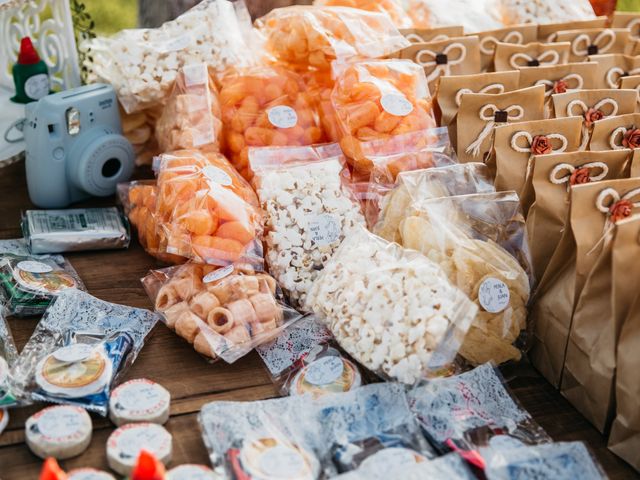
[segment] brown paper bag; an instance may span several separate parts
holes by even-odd
[[[640,178],[633,179],[611,180],[572,186],[570,194],[569,221],[558,246],[544,274],[536,293],[530,317],[533,324],[534,335],[531,357],[533,363],[552,385],[559,387],[561,383],[567,345],[575,302],[584,287],[586,279],[602,249],[602,237],[613,217],[596,209],[596,216],[592,207],[603,192],[612,188],[623,198],[628,193],[640,187]]]
[[[609,19],[605,15],[594,19],[576,21],[545,24],[538,25],[538,41],[548,43],[555,42],[557,37],[557,32],[575,29],[605,28]]]
[[[533,67],[557,65],[568,63],[570,47],[570,42],[556,43],[547,43],[534,42],[524,45],[519,45],[503,43],[498,43],[495,48],[494,65],[496,71],[510,70],[525,67]]]
[[[551,118],[556,117],[553,108],[552,95],[569,91],[595,88],[595,84],[598,65],[593,62],[584,62],[580,63],[573,63],[543,67],[525,67],[520,69],[520,80],[519,89],[541,84],[545,86],[545,118]]]
[[[630,30],[630,38],[634,40],[640,39],[640,13],[636,12],[622,12],[616,11],[613,15],[611,23],[611,28],[626,28]]]
[[[589,56],[603,54],[623,54],[629,41],[630,30],[626,29],[607,28],[605,29],[597,28],[593,29],[571,30],[558,32],[556,39],[557,42],[571,42],[569,62],[578,62],[586,60]]]
[[[412,43],[419,43],[439,41],[448,39],[454,37],[459,37],[464,35],[464,29],[460,24],[459,26],[448,26],[424,29],[425,28],[417,28],[399,29],[400,33]]]
[[[514,190],[519,194],[525,215],[528,211],[530,204],[526,205],[522,202],[527,178],[531,175],[534,156],[557,153],[576,151],[580,144],[581,121],[577,118],[561,118],[524,122],[496,127],[492,159],[487,163],[490,168],[494,167],[496,175],[495,185],[498,191]]]
[[[608,430],[613,413],[614,403],[613,399],[617,341],[623,319],[614,316],[614,305],[620,309],[623,298],[613,298],[612,281],[612,251],[618,247],[617,243],[624,244],[624,235],[619,239],[614,225],[603,234],[602,248],[592,269],[586,278],[585,284],[577,300],[570,331],[561,389],[564,396],[601,432]],[[601,200],[607,197],[606,193],[596,199],[596,205],[591,206],[596,216],[601,210],[616,209],[616,201],[622,207],[622,203],[615,196],[607,200]],[[640,189],[636,189],[625,194],[631,204],[640,198]],[[586,220],[577,226],[585,229],[591,229]],[[580,235],[578,228],[576,236]]]
[[[479,40],[477,36],[468,36],[466,37],[456,37],[434,42],[416,43],[398,52],[399,58],[412,60],[423,67],[429,84],[430,91],[435,93],[436,81],[443,76],[480,73],[480,57]]]
[[[631,159],[630,172],[630,177],[640,177],[640,150],[636,148],[633,152],[633,154]]]
[[[606,118],[594,123],[593,131],[590,142],[589,149],[593,151],[620,150],[621,149],[635,149],[640,148],[640,114],[635,113]]]
[[[573,116],[583,117],[582,136],[580,150],[584,150],[588,146],[595,121],[605,118],[632,113],[636,110],[638,92],[634,90],[604,89],[600,90],[585,90],[553,95],[554,110],[557,118]]]
[[[622,77],[640,74],[640,57],[634,57],[621,54],[609,54],[607,55],[594,55],[589,57],[589,61],[598,63],[598,75],[596,81],[596,88],[619,88],[619,82]]]
[[[536,157],[530,184],[534,192],[534,201],[529,210],[527,220],[527,231],[531,249],[532,260],[535,277],[541,279],[560,240],[564,229],[569,206],[569,187],[579,183],[590,183],[598,181],[629,177],[629,150],[624,151],[594,152],[578,152],[547,155]]]
[[[640,397],[640,382],[637,377],[640,369],[640,298],[638,294],[637,283],[640,278],[640,262],[630,262],[630,259],[637,259],[640,255],[640,223],[636,216],[618,223],[616,241],[612,257],[612,279],[614,314],[616,321],[621,317],[622,325],[616,350],[616,367],[615,390],[616,412],[608,442],[609,449],[640,471],[640,410],[637,405]]]
[[[638,105],[636,108],[637,111],[640,111],[640,75],[629,75],[631,76],[622,77],[619,82],[620,89],[635,89],[638,93]]]
[[[489,71],[493,70],[493,60],[497,43],[526,44],[536,41],[537,33],[537,26],[532,24],[523,24],[521,25],[515,25],[495,30],[480,32],[476,34],[479,38],[480,42],[481,62],[481,67],[483,71]]]
[[[477,94],[471,93],[463,94],[457,120],[457,152],[460,162],[481,161],[492,148],[493,134],[494,129],[497,125],[515,122],[538,120],[543,119],[544,87],[538,86],[500,94]]]
[[[626,50],[625,48],[624,54],[630,56],[636,56],[640,54],[640,39],[631,39],[627,45]]]

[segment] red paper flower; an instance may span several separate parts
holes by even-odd
[[[633,205],[630,200],[620,200],[612,205],[609,211],[611,216],[611,220],[615,223],[621,220],[630,216],[632,212]]]
[[[604,117],[604,113],[600,110],[595,109],[590,107],[584,115],[585,121],[586,126],[590,128],[593,123],[594,122],[600,120]]]
[[[640,129],[632,128],[625,133],[623,137],[622,144],[625,148],[633,149],[640,148]]]
[[[591,181],[589,168],[586,168],[578,168],[571,174],[570,181],[570,185],[574,185],[590,183]]]
[[[563,80],[559,80],[554,83],[553,89],[553,93],[556,94],[560,93],[564,93],[567,91],[568,87],[567,83]]]
[[[531,152],[536,155],[540,155],[552,153],[553,149],[549,140],[546,136],[540,135],[534,137],[531,146]]]

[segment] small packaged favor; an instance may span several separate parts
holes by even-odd
[[[23,214],[22,228],[32,254],[40,254],[95,250],[116,249],[123,249],[128,247],[130,240],[129,227],[124,217],[117,207],[107,208],[72,209],[62,210],[28,210]]]
[[[366,386],[347,393],[327,396],[317,400],[318,419],[331,443],[331,459],[337,470],[341,473],[358,469],[362,470],[389,471],[390,463],[418,464],[436,456],[423,437],[406,400],[404,385],[393,383],[379,383]]]
[[[305,397],[289,397],[255,402],[212,402],[203,406],[199,416],[199,420],[203,433],[204,442],[210,454],[211,463],[215,470],[223,469],[226,477],[232,480],[265,480],[269,479],[316,480],[332,476],[336,472],[327,458],[328,450],[322,428],[313,415],[310,415],[308,401]]]
[[[153,271],[141,281],[167,326],[191,344],[197,352],[212,360],[220,358],[231,364],[248,353],[256,346],[271,341],[281,333],[291,321],[297,319],[300,315],[282,302],[275,279],[266,273],[257,273],[230,265],[223,268],[189,263],[182,266]]]
[[[529,445],[549,442],[551,439],[526,411],[519,406],[506,389],[502,379],[494,368],[489,364],[484,364],[468,372],[448,378],[434,378],[415,387],[408,393],[409,405],[422,427],[423,431],[432,444],[440,451],[444,452],[454,450],[466,455],[480,447],[487,445],[487,441],[496,436],[503,436],[506,441],[510,439]],[[472,458],[479,460],[482,466],[483,462],[476,454]]]
[[[18,356],[18,352],[6,319],[4,317],[4,311],[0,307],[0,408],[15,405],[18,401],[12,392],[11,381],[12,374],[11,369]],[[3,422],[0,417],[0,427]]]
[[[121,379],[124,372],[135,360],[147,336],[159,318],[150,311],[113,304],[100,300],[76,289],[63,291],[45,313],[14,365],[12,384],[19,397],[55,403],[76,405],[106,416],[112,387]]]
[[[315,0],[313,5],[320,6],[337,6],[350,7],[375,12],[383,13],[388,15],[396,27],[401,28],[411,28],[413,24],[412,20],[405,11],[400,0]]]
[[[5,305],[7,315],[20,316],[40,315],[59,294],[70,289],[84,289],[82,282],[73,267],[60,255],[18,255],[10,253],[0,254],[0,298]]]

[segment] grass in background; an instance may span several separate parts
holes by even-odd
[[[95,23],[95,33],[100,34],[112,34],[120,30],[127,28],[135,28],[137,25],[137,0],[82,0]]]

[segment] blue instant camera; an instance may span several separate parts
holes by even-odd
[[[33,203],[42,208],[60,208],[92,196],[104,197],[115,193],[117,184],[128,179],[133,172],[135,155],[132,146],[123,135],[115,92],[111,86],[104,84],[93,84],[50,95],[26,106],[26,122],[24,128],[24,136],[26,144],[26,170],[29,195]]]

